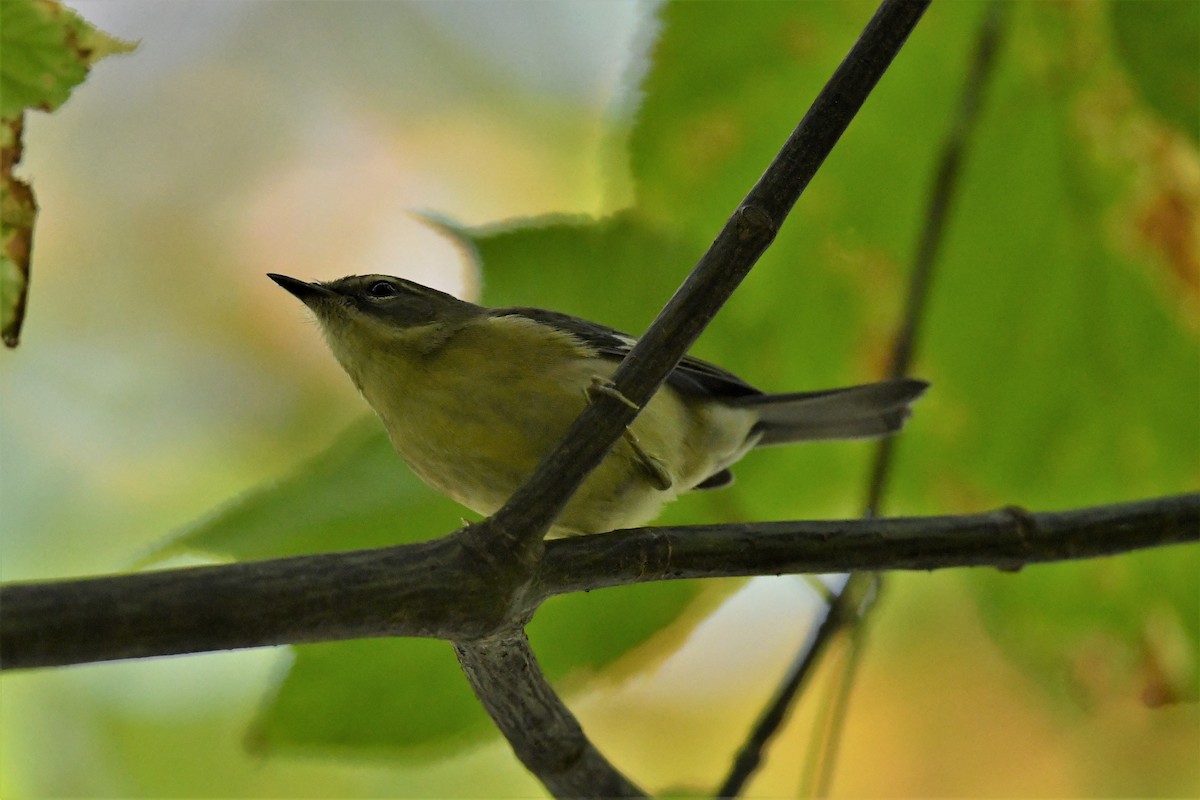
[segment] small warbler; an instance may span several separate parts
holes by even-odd
[[[334,355],[383,422],[394,448],[425,483],[482,515],[497,511],[550,451],[596,391],[611,391],[609,378],[636,340],[613,329],[565,314],[534,308],[485,308],[404,279],[381,275],[351,276],[323,284],[270,273],[271,278],[305,303],[314,314]],[[599,532],[646,524],[668,502],[687,490],[719,488],[733,482],[729,467],[755,447],[810,440],[882,436],[899,430],[909,413],[909,406],[928,386],[922,380],[900,379],[834,390],[772,395],[763,393],[727,371],[699,359],[685,356],[597,469],[584,482],[550,530],[557,535]]]

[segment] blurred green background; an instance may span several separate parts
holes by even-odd
[[[874,7],[865,3],[165,3],[71,3],[105,31],[141,42],[134,55],[104,61],[58,114],[30,116],[24,170],[40,196],[32,295],[22,348],[0,358],[0,557],[5,581],[127,570],[149,553],[172,562],[338,549],[441,534],[465,512],[422,489],[391,454],[301,308],[262,275],[269,270],[320,280],[363,271],[399,274],[487,303],[549,306],[638,332],[648,325],[850,46]],[[901,442],[889,513],[954,513],[1013,503],[1048,510],[1194,490],[1200,474],[1200,160],[1197,156],[1198,3],[1014,4],[943,251],[916,373],[935,382]],[[879,613],[848,721],[834,794],[889,796],[1185,796],[1199,793],[1197,547],[1005,574],[982,570],[896,576]],[[203,796],[528,796],[540,791],[485,725],[443,642],[358,642],[5,675],[0,684],[0,794],[6,797]],[[770,391],[799,390],[880,377],[934,165],[953,112],[983,4],[935,4],[798,206],[779,240],[694,349]],[[547,604],[531,630],[537,651],[600,748],[647,789],[713,787],[806,631],[815,599],[797,578],[707,586],[680,584],[596,592]],[[854,516],[861,502],[869,445],[840,443],[763,451],[739,465],[735,488],[682,499],[663,518],[671,522]],[[792,719],[751,791],[766,797],[795,792],[824,673]],[[427,224],[413,211],[435,214],[458,234]]]

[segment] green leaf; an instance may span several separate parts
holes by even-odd
[[[1184,0],[1143,0],[1137,3],[1110,0],[1108,8],[1116,43],[1116,52],[1128,69],[1130,76],[1148,103],[1168,122],[1176,126],[1195,141],[1200,141],[1200,4]]]
[[[1120,211],[1134,189],[1122,165],[1096,159],[1095,131],[1078,125],[1075,107],[1104,76],[1097,67],[1077,65],[1066,56],[1072,39],[1088,34],[1061,25],[1083,23],[1061,9],[1034,5],[1015,17],[1009,40],[1063,56],[1049,65],[1013,55],[1004,60],[989,93],[989,104],[974,139],[946,243],[928,325],[927,368],[935,382],[931,399],[946,418],[924,447],[942,463],[969,466],[941,479],[946,496],[976,494],[975,503],[1020,503],[1033,508],[1058,508],[1187,491],[1196,479],[1195,441],[1200,440],[1200,383],[1196,382],[1197,343],[1184,315],[1164,301],[1172,290],[1152,262],[1135,260],[1122,242],[1128,237]]]
[[[154,559],[189,549],[241,559],[258,559],[310,553],[379,547],[434,538],[460,527],[463,510],[452,501],[437,494],[420,482],[393,450],[379,421],[372,416],[352,425],[330,447],[284,479],[252,491],[189,527],[153,554]]]
[[[0,5],[0,183],[0,337],[9,348],[17,345],[27,303],[33,231],[38,208],[31,187],[12,173],[21,159],[23,114],[28,108],[52,111],[66,101],[74,87],[84,80],[91,65],[106,55],[130,51],[135,47],[98,31],[68,9],[50,0],[5,0]]]
[[[4,52],[0,65],[0,118],[11,118],[30,108],[52,111],[66,101],[72,90],[84,80],[91,65],[101,58],[111,54],[130,52],[135,45],[111,37],[89,25],[69,9],[48,0],[5,0],[0,6],[0,51]]]
[[[438,226],[475,255],[484,281],[484,299],[489,306],[534,304],[594,319],[636,335],[646,328],[702,252],[701,247],[645,222],[635,213],[625,212],[600,220],[579,216],[559,216],[519,220],[504,225],[470,229],[439,221]]]
[[[409,639],[374,639],[298,646],[285,679],[253,725],[249,740],[256,749],[271,751],[351,749],[361,751],[383,751],[415,758],[434,756],[494,734],[494,729],[459,669],[450,644],[439,640]]]
[[[587,688],[586,678],[592,678],[636,652],[630,666],[653,663],[669,654],[707,611],[742,581],[712,582],[671,581],[607,589],[552,598],[540,610],[526,629],[545,673],[554,681],[567,680],[574,689]]]
[[[689,229],[698,241],[712,237],[763,170],[829,76],[829,65],[842,58],[872,12],[866,3],[754,3],[737,5],[718,3],[668,3],[661,8],[663,35],[653,50],[653,68],[643,83],[644,101],[638,113],[630,150],[638,210],[652,219]]]
[[[1024,570],[1018,579],[995,571],[973,575],[973,588],[988,631],[1015,660],[1067,707],[1089,708],[1115,696],[1131,698],[1152,706],[1197,700],[1196,642],[1200,641],[1200,588],[1194,578],[1200,571],[1200,547],[1177,547],[1076,564],[1044,565]]]

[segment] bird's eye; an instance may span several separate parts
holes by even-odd
[[[370,297],[378,299],[391,297],[397,295],[398,291],[394,284],[386,281],[377,281],[368,288],[367,293]]]

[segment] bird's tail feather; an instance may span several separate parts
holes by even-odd
[[[899,431],[910,412],[910,405],[929,387],[925,381],[904,378],[838,389],[799,393],[758,395],[738,398],[731,403],[742,407],[753,408],[761,415],[755,430],[762,434],[756,446],[766,446],[807,440],[865,438],[884,436]]]

